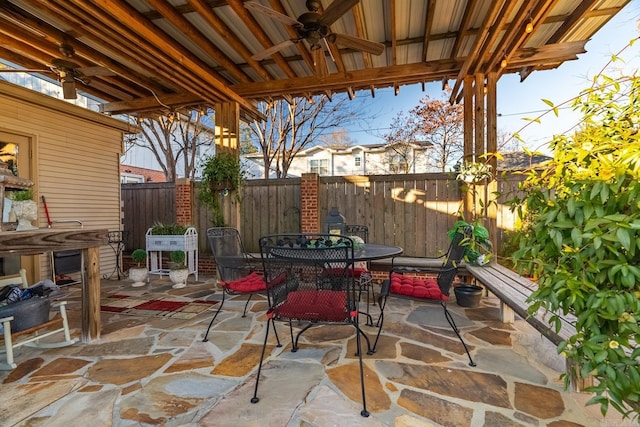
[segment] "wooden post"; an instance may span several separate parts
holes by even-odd
[[[464,97],[463,112],[464,146],[463,150],[464,150],[463,160],[466,162],[472,162],[474,158],[474,99],[473,84],[474,80],[472,76],[466,76],[464,79],[463,93]],[[467,190],[463,204],[463,212],[465,219],[471,218],[473,211],[473,196],[471,192]]]
[[[497,178],[497,159],[495,155],[498,151],[497,142],[497,84],[498,76],[496,72],[490,72],[487,77],[487,117],[486,121],[487,127],[487,152],[493,155],[487,160]],[[488,183],[486,197],[487,205],[487,211],[486,213],[488,221],[487,226],[493,247],[495,257],[498,245],[498,233],[497,220],[498,210],[496,193],[498,188],[496,178]]]
[[[87,342],[91,340],[100,338],[100,327],[101,323],[100,310],[100,293],[101,289],[100,282],[99,258],[100,252],[99,247],[91,247],[82,250],[87,276],[83,283],[84,287],[83,292],[83,331],[82,342]],[[88,336],[84,336],[85,331],[88,331]],[[87,323],[87,328],[84,324],[85,320]]]
[[[233,152],[237,158],[239,158],[240,110],[240,105],[236,102],[229,102],[227,103],[218,103],[214,105],[215,115],[215,139],[216,151],[223,150]],[[230,203],[230,217],[226,220],[231,224],[237,224],[237,228],[240,228],[240,207],[238,203]]]

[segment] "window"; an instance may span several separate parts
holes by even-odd
[[[310,173],[316,173],[319,175],[329,175],[329,161],[326,159],[313,159],[309,161],[309,165]]]
[[[361,167],[361,157],[359,156],[357,156],[354,158],[355,162],[355,167]]]
[[[390,156],[389,161],[389,171],[392,173],[407,173],[408,168],[408,164],[407,160],[404,156],[398,155],[393,155],[395,156]]]

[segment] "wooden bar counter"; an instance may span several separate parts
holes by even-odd
[[[0,231],[0,257],[34,255],[55,251],[70,250],[81,250],[83,266],[82,273],[82,342],[100,338],[101,321],[100,316],[100,268],[99,264],[100,254],[99,247],[108,244],[108,229],[91,229],[57,230],[46,228],[33,230],[15,231]]]

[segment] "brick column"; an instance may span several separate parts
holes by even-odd
[[[192,214],[192,183],[190,179],[186,178],[180,178],[176,180],[175,189],[176,220],[177,224],[188,225],[193,225],[192,222],[193,219]]]
[[[312,233],[321,231],[320,216],[318,199],[319,193],[319,175],[314,173],[304,173],[301,178],[301,189],[300,193],[301,201],[301,233]]]

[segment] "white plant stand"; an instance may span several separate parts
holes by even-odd
[[[163,252],[170,252],[180,250],[184,251],[186,256],[185,262],[188,268],[189,274],[194,274],[195,279],[198,280],[198,235],[197,230],[193,227],[189,227],[183,235],[155,235],[151,234],[153,228],[149,228],[146,233],[146,250],[148,254],[147,261],[147,266],[149,274],[164,275],[169,275],[169,268],[163,266]]]

